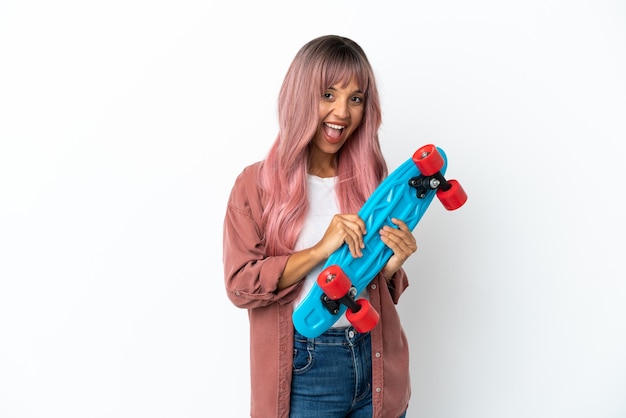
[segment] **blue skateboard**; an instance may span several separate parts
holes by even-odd
[[[331,327],[343,313],[358,332],[368,332],[378,324],[379,315],[366,299],[355,299],[383,268],[394,252],[381,241],[378,231],[385,225],[397,228],[390,220],[394,218],[404,221],[412,232],[436,195],[447,210],[456,210],[467,201],[467,196],[458,181],[444,179],[447,166],[447,157],[442,149],[430,144],[417,149],[413,156],[397,168],[381,183],[364,204],[359,212],[368,232],[364,237],[365,247],[360,258],[353,258],[346,243],[337,249],[329,258],[313,287],[294,311],[292,317],[296,330],[308,338],[315,338]]]

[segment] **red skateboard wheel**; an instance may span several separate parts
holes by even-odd
[[[317,281],[318,284],[324,293],[332,300],[337,300],[348,294],[351,287],[351,281],[341,269],[338,265],[330,265],[319,274]]]
[[[451,186],[448,190],[438,189],[437,192],[437,196],[443,205],[447,210],[455,210],[462,206],[467,200],[467,194],[461,186],[458,181],[454,180],[449,180],[448,182]]]
[[[421,147],[414,153],[412,158],[420,172],[422,174],[426,176],[430,176],[440,171],[444,164],[443,158],[433,143]]]
[[[359,299],[355,301],[361,308],[356,312],[354,312],[349,309],[346,312],[346,317],[348,320],[359,333],[364,333],[373,329],[377,324],[379,320],[379,314],[371,305],[367,299]]]

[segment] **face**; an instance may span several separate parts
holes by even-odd
[[[335,155],[358,127],[362,120],[364,111],[365,99],[364,93],[360,91],[354,79],[352,79],[345,88],[341,86],[343,82],[330,87],[323,93],[319,103],[319,115],[320,119],[318,129],[311,145],[312,156],[318,154]]]

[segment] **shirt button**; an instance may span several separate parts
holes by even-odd
[[[383,390],[379,387],[377,389],[376,387],[376,392],[379,393]]]
[[[376,289],[376,285],[374,284],[372,284],[371,289],[374,289],[372,290]]]
[[[349,336],[350,338],[354,338],[355,334],[355,332],[351,330],[350,332],[349,330]]]
[[[381,356],[382,355],[378,352],[376,352],[375,355],[375,357],[380,358]]]

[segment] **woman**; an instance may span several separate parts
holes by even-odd
[[[385,227],[382,231],[367,231],[357,212],[370,194],[388,173],[379,145],[378,130],[381,124],[381,110],[373,71],[361,47],[348,38],[330,35],[313,39],[300,49],[287,72],[279,94],[279,133],[266,158],[245,168],[236,180],[228,202],[224,225],[224,253],[225,283],[228,296],[235,305],[248,310],[250,323],[251,417],[370,417],[395,418],[404,416],[410,396],[408,346],[395,306],[408,283],[402,264],[418,249],[412,234],[402,220],[394,220],[398,228]],[[354,257],[361,257],[365,233],[380,233],[382,241],[394,251],[390,260],[362,294],[380,314],[380,323],[371,331],[360,335],[344,317],[319,338],[309,339],[294,330],[291,314],[318,276],[326,259],[345,242]]]

